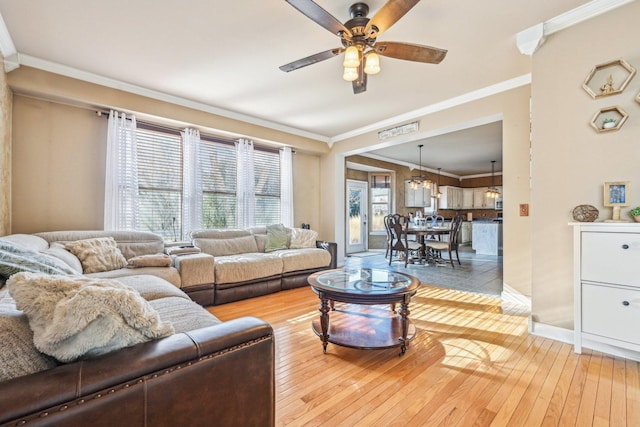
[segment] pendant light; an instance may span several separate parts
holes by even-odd
[[[410,183],[411,188],[415,190],[421,186],[426,189],[428,189],[431,187],[432,181],[426,177],[422,177],[421,155],[423,144],[418,145],[419,149],[419,167],[420,175],[416,177],[417,176],[412,176]]]
[[[500,195],[499,191],[495,187],[495,173],[494,175],[495,160],[491,160],[491,171],[492,169],[491,178],[491,187],[489,187],[485,193],[485,194],[488,198],[492,198],[494,199],[499,197]]]
[[[440,184],[441,168],[438,168],[438,172],[437,189],[436,198],[438,199],[440,198],[442,194],[440,190]]]

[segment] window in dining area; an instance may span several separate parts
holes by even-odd
[[[370,173],[371,194],[370,201],[371,211],[370,232],[385,231],[384,222],[384,217],[391,212],[391,175],[388,173]]]

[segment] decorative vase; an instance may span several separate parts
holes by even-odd
[[[612,128],[617,124],[614,122],[607,122],[603,124],[603,129],[608,129]]]

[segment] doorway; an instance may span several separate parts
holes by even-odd
[[[346,185],[346,235],[346,254],[350,253],[363,252],[367,250],[367,242],[368,228],[367,223],[368,201],[368,183],[365,181],[347,180]]]

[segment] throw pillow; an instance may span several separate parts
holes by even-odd
[[[62,261],[56,258],[30,249],[24,248],[11,242],[0,239],[0,276],[7,278],[13,274],[20,272],[41,272],[50,274],[73,275],[78,273]]]
[[[80,240],[66,244],[64,247],[78,257],[82,265],[84,274],[101,272],[119,269],[127,266],[127,261],[122,254],[115,241],[112,237],[102,237]]]
[[[73,277],[48,275],[39,273],[16,273],[7,282],[8,291],[15,301],[17,309],[22,311],[27,315],[35,346],[41,352],[51,356],[62,362],[70,362],[78,359],[96,356],[139,343],[170,335],[175,332],[170,322],[163,322],[158,314],[148,302],[133,288],[113,279],[98,279],[80,276]]]
[[[312,230],[306,229],[294,228],[291,232],[291,241],[289,247],[291,249],[312,248],[316,248],[316,242],[318,234],[317,232]]]
[[[274,224],[266,226],[267,234],[267,243],[266,241],[264,252],[271,252],[283,249],[287,249],[288,237],[287,229],[281,224]]]
[[[127,266],[129,268],[156,267],[167,267],[171,266],[172,261],[170,256],[163,254],[151,254],[147,255],[143,255],[134,257],[129,259]]]

